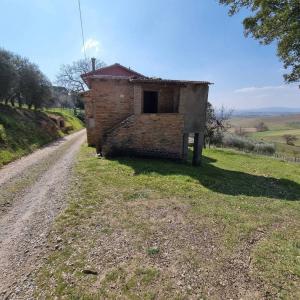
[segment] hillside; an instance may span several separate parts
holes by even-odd
[[[296,108],[286,107],[266,107],[264,108],[258,108],[239,110],[235,110],[233,113],[234,116],[238,116],[242,117],[253,116],[253,117],[258,116],[262,116],[260,117],[267,116],[282,116],[286,115],[299,114],[300,112],[300,107]]]
[[[249,128],[253,127],[262,121],[263,122],[268,126],[270,130],[287,129],[294,129],[296,128],[300,129],[300,113],[298,114],[287,115],[281,116],[249,116],[237,117],[233,117],[230,121],[233,127],[241,127],[245,128],[249,127]]]
[[[278,152],[286,156],[293,157],[300,157],[300,114],[292,114],[294,115],[274,116],[267,116],[261,117],[257,116],[239,117],[234,117],[229,121],[232,126],[231,131],[240,130],[240,129],[246,132],[248,136],[253,138],[257,140],[261,140],[274,143]],[[283,136],[288,134],[296,136],[297,140],[295,141],[294,146],[290,145],[287,145]],[[261,122],[263,122],[268,128],[268,130],[261,132],[257,132],[255,126]]]
[[[9,162],[29,153],[42,146],[58,138],[83,128],[82,122],[72,115],[70,112],[61,110],[50,110],[46,112],[15,108],[0,104],[0,167]]]

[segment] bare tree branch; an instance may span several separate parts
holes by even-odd
[[[91,58],[86,58],[88,59],[81,59],[72,63],[73,64],[68,64],[62,65],[56,79],[56,83],[66,88],[71,92],[75,92],[78,93],[86,90],[87,87],[81,77],[81,75],[91,71],[92,69],[91,62]],[[105,63],[99,59],[97,60],[96,61],[96,68],[100,68],[106,65],[105,64]]]

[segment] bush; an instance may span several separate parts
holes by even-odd
[[[263,154],[267,154],[271,155],[275,153],[276,149],[275,150],[275,145],[273,144],[265,143],[259,142],[261,143],[256,143],[255,145],[254,152],[255,152]]]
[[[223,132],[219,131],[215,132],[210,138],[210,144],[214,145],[218,147],[222,146],[224,136]]]
[[[249,152],[254,152],[262,154],[266,154],[271,155],[275,153],[275,145],[270,143],[260,142],[249,139],[248,138],[226,133],[228,134],[225,134],[222,141],[222,145],[225,147],[230,147]]]
[[[230,134],[225,134],[223,140],[223,146],[227,147],[231,147],[236,148],[240,150],[244,150],[253,151],[255,146],[254,146],[253,142],[244,137],[234,135]]]
[[[283,137],[285,140],[287,145],[295,146],[293,145],[295,145],[294,142],[297,141],[297,137],[295,135],[287,134],[285,135],[283,135]]]
[[[255,126],[258,132],[268,131],[269,129],[265,123],[264,122],[260,122]]]
[[[75,110],[74,115],[80,120],[84,123],[85,121],[85,116],[84,111],[79,111]]]

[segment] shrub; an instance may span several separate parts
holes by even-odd
[[[276,151],[275,146],[274,144],[266,143],[259,142],[261,143],[256,143],[255,145],[254,152],[260,153],[263,154],[273,155],[275,152]]]
[[[297,141],[297,137],[295,135],[287,134],[285,135],[283,135],[283,137],[285,140],[287,145],[295,146],[293,145],[295,145],[294,142]]]
[[[267,126],[264,122],[260,122],[255,126],[258,132],[268,131],[269,130]]]
[[[224,133],[220,131],[216,131],[210,138],[210,143],[208,143],[214,145],[218,147],[222,146],[224,135]]]
[[[234,135],[230,134],[226,134],[223,139],[223,145],[226,147],[231,147],[236,148],[240,150],[244,150],[253,151],[255,146],[252,141],[244,137]]]
[[[0,148],[2,143],[3,144],[4,144],[6,140],[6,134],[4,126],[1,124],[0,125]]]
[[[77,109],[74,113],[74,114],[77,118],[83,122],[85,122],[85,115],[83,111],[77,111]]]
[[[231,134],[225,134],[222,141],[222,145],[225,147],[230,147],[249,152],[254,152],[262,154],[266,154],[271,155],[275,153],[275,145],[273,144],[262,142],[258,142],[244,137]]]

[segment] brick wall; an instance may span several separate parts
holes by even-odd
[[[94,104],[90,91],[88,91],[84,93],[84,100],[85,118],[87,130],[87,141],[89,145],[94,145],[95,135],[94,128],[95,130],[94,109]]]
[[[187,152],[187,140],[184,144],[184,136],[191,132],[202,132],[205,124],[205,109],[208,91],[208,86],[202,86],[190,85],[184,86],[166,85],[161,83],[157,84],[133,84],[126,79],[106,79],[94,78],[91,82],[91,90],[84,94],[87,128],[87,136],[89,145],[94,145],[106,155],[111,155],[117,152],[144,156],[163,157],[177,159],[185,159]],[[159,91],[158,108],[159,114],[141,114],[142,111],[143,93],[145,91]],[[172,111],[178,112],[180,113],[171,113]]]
[[[161,88],[159,93],[158,108],[158,112],[161,113],[169,113],[178,112],[173,109],[175,109],[174,105],[175,99],[175,89],[172,87],[163,87],[165,88]]]
[[[164,86],[161,84],[141,84],[139,85],[135,85],[134,90],[135,90],[134,95],[134,99],[135,113],[141,113],[143,110],[143,91],[157,91],[159,95],[158,102],[158,113],[173,113],[178,112],[179,96],[179,86]]]
[[[143,156],[162,157],[176,159],[183,159],[183,137],[184,117],[179,114],[142,114],[131,116],[107,135],[104,140],[103,155],[130,154]]]
[[[133,85],[129,83],[127,79],[107,80],[93,79],[90,92],[89,97],[85,97],[85,105],[87,109],[86,113],[87,121],[88,143],[91,145],[97,145],[102,143],[102,138],[107,130],[113,127],[133,113]]]

